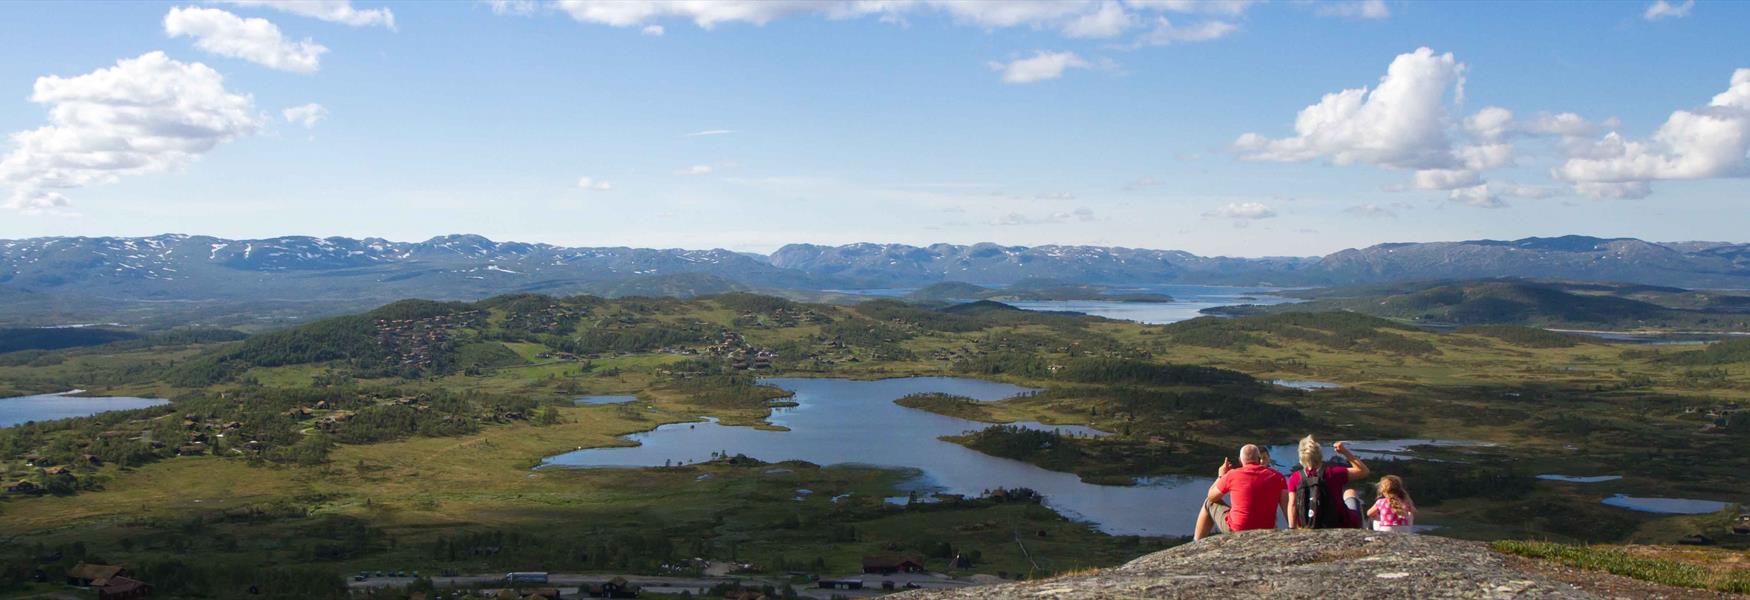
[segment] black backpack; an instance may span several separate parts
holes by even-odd
[[[1296,511],[1302,528],[1322,529],[1327,528],[1342,528],[1341,516],[1336,512],[1339,507],[1327,506],[1328,492],[1327,483],[1322,475],[1302,470],[1300,481],[1295,490],[1295,501],[1292,510]]]

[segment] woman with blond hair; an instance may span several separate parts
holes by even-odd
[[[1322,448],[1311,434],[1300,441],[1298,451],[1301,468],[1288,479],[1290,513],[1288,519],[1290,528],[1344,528],[1357,529],[1362,527],[1362,505],[1359,492],[1347,488],[1348,483],[1368,477],[1370,470],[1348,447],[1347,442],[1339,441],[1332,446],[1335,452],[1343,456],[1348,466],[1326,465]]]
[[[1368,511],[1367,516],[1374,521],[1374,531],[1412,533],[1415,507],[1400,477],[1395,475],[1387,475],[1382,478],[1377,485],[1378,499]]]

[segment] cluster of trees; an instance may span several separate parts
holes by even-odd
[[[1415,355],[1431,354],[1438,351],[1433,344],[1401,335],[1396,331],[1416,331],[1413,327],[1353,312],[1289,312],[1232,319],[1205,317],[1166,325],[1161,328],[1171,341],[1181,344],[1241,350],[1252,345],[1270,346],[1263,334],[1309,342],[1338,350]]]
[[[1575,346],[1587,340],[1579,336],[1549,331],[1544,329],[1531,327],[1508,325],[1485,325],[1459,328],[1457,333],[1466,333],[1498,339],[1518,346],[1534,348],[1567,348]]]

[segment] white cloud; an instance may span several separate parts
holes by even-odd
[[[349,0],[214,0],[238,6],[270,8],[292,14],[354,26],[382,26],[392,30],[396,29],[394,14],[387,8],[382,8],[362,10],[354,8]],[[509,2],[507,6],[515,5],[517,2]],[[494,3],[495,13],[499,6]]]
[[[1256,2],[1249,0],[1046,0],[1020,1],[974,0],[555,0],[553,6],[577,21],[619,27],[643,27],[665,19],[686,20],[707,31],[723,24],[741,23],[759,26],[783,18],[809,16],[830,19],[876,18],[885,22],[904,23],[908,16],[918,14],[941,14],[960,24],[987,29],[1020,27],[1055,31],[1072,38],[1112,38],[1135,28],[1145,17],[1173,13],[1234,17],[1241,15]],[[1214,21],[1176,30],[1168,27],[1166,35],[1176,42],[1218,38],[1234,29],[1230,23]],[[500,11],[495,1],[495,12],[514,13],[508,9]]]
[[[1140,46],[1160,46],[1183,43],[1201,42],[1219,39],[1237,31],[1239,26],[1224,21],[1214,20],[1202,22],[1188,26],[1178,26],[1165,17],[1158,17],[1152,30],[1140,37],[1136,44]]]
[[[696,164],[677,170],[674,174],[686,176],[694,176],[705,175],[713,173],[715,169],[712,165],[706,164]]]
[[[1514,165],[1514,147],[1508,143],[1491,143],[1461,146],[1455,149],[1455,154],[1466,169],[1477,170],[1486,170],[1510,166]]]
[[[1257,220],[1277,217],[1277,213],[1267,205],[1256,202],[1233,202],[1214,210],[1203,214],[1207,218],[1221,218],[1239,220]]]
[[[1405,169],[1452,168],[1457,162],[1446,132],[1448,126],[1445,99],[1449,92],[1461,99],[1465,67],[1449,53],[1438,55],[1426,47],[1396,57],[1376,88],[1357,88],[1331,93],[1298,113],[1292,137],[1272,139],[1256,133],[1246,133],[1236,140],[1235,149],[1248,160],[1303,161],[1323,157],[1338,165],[1362,163]]]
[[[1067,192],[1050,192],[1048,193],[1041,193],[1035,194],[1034,198],[1040,200],[1046,200],[1063,201],[1072,200],[1076,198],[1074,194]]]
[[[1329,0],[1315,4],[1315,13],[1324,16],[1335,16],[1351,18],[1380,19],[1390,18],[1390,11],[1384,0]]]
[[[161,52],[151,52],[84,75],[71,77],[47,76],[37,78],[30,101],[49,106],[49,125],[10,135],[11,149],[0,161],[0,186],[12,188],[4,206],[27,212],[43,212],[68,206],[69,200],[59,191],[112,182],[123,176],[159,172],[187,165],[217,145],[255,133],[262,124],[249,95],[227,92],[221,74],[203,64],[174,61]]]
[[[1613,131],[1595,143],[1570,145],[1567,161],[1551,170],[1555,178],[1574,184],[1576,191],[1592,196],[1609,198],[1642,197],[1650,193],[1649,181],[1665,179],[1691,179],[1750,176],[1750,162],[1746,156],[1750,149],[1750,68],[1740,68],[1734,72],[1728,89],[1712,98],[1709,105],[1695,109],[1674,111],[1649,140],[1631,140]]]
[[[580,189],[588,191],[612,191],[613,185],[609,182],[585,176],[580,178],[575,185]]]
[[[303,105],[285,108],[282,112],[284,119],[289,122],[299,124],[308,129],[312,128],[328,115],[328,110],[320,104],[310,103]]]
[[[1643,18],[1648,21],[1655,21],[1668,18],[1682,18],[1688,16],[1694,5],[1694,0],[1685,0],[1679,4],[1673,4],[1665,0],[1657,0],[1646,8],[1643,14]]]
[[[1416,189],[1431,190],[1448,190],[1476,186],[1483,183],[1480,175],[1474,171],[1461,169],[1426,169],[1416,171],[1412,178],[1412,187]]]
[[[494,14],[503,15],[515,15],[524,16],[532,14],[536,11],[537,5],[534,0],[485,0]]]
[[[1547,198],[1555,195],[1556,191],[1550,188],[1499,182],[1489,182],[1473,186],[1451,189],[1448,196],[1451,201],[1481,208],[1499,208],[1507,206],[1504,197],[1530,198],[1535,199]]]
[[[642,28],[641,32],[643,35],[657,37],[663,36],[665,32],[665,28],[662,25],[648,25]]]
[[[1063,32],[1066,36],[1076,38],[1108,38],[1118,36],[1135,24],[1135,17],[1116,1],[1107,1],[1097,11],[1079,16],[1064,26]]]
[[[702,130],[686,134],[685,137],[693,137],[712,136],[725,135],[735,133],[735,130],[721,129],[715,129],[711,130]]]
[[[1513,114],[1509,109],[1493,106],[1489,106],[1464,119],[1463,126],[1467,132],[1480,139],[1493,142],[1505,139],[1513,131],[1514,125]]]
[[[1091,68],[1093,65],[1073,52],[1057,52],[1037,51],[1033,57],[1015,60],[1007,63],[997,62],[989,62],[990,69],[1002,72],[1002,81],[1009,83],[1023,84],[1060,78],[1066,69],[1077,68]]]
[[[298,42],[287,40],[273,23],[261,18],[241,18],[227,11],[212,8],[174,7],[164,16],[163,25],[166,34],[172,37],[193,37],[197,48],[218,55],[242,59],[275,69],[299,73],[312,73],[318,70],[320,57],[328,49],[307,38]]]

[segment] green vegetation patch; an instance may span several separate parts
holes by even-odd
[[[1501,540],[1491,543],[1491,548],[1501,552],[1554,561],[1576,568],[1595,570],[1666,585],[1744,594],[1750,593],[1750,569],[1724,567],[1712,568],[1687,562],[1637,555],[1623,548],[1570,545],[1539,541]]]

